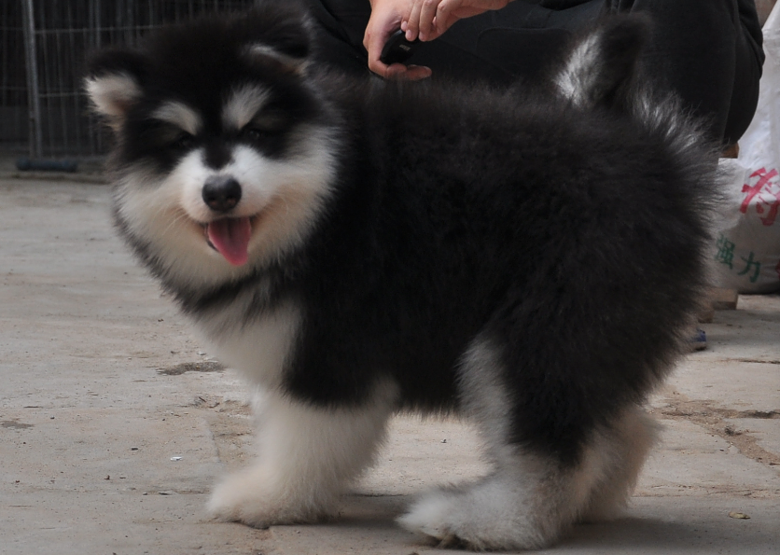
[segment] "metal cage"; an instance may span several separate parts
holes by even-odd
[[[110,2],[99,0],[3,0],[0,4],[0,132],[0,149],[14,153],[28,152],[31,158],[90,157],[101,155],[107,147],[104,133],[91,121],[81,83],[84,72],[84,62],[88,52],[109,44],[132,45],[151,28],[167,23],[189,19],[207,12],[226,12],[243,10],[251,6],[254,0],[118,0]]]

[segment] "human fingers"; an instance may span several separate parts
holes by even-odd
[[[406,17],[403,20],[401,24],[401,29],[405,31],[406,35],[405,36],[408,41],[413,41],[419,38],[420,28],[420,15],[422,8],[422,4],[420,0],[417,0],[412,3],[410,11]]]
[[[368,55],[368,65],[370,70],[386,78],[389,66],[379,59],[383,48],[390,35],[400,27],[402,17],[398,10],[391,6],[383,10],[384,6],[374,1],[374,7],[366,27],[364,35],[363,44],[367,51]]]
[[[383,77],[388,77],[388,72],[390,67],[379,59],[381,52],[381,38],[379,42],[370,40],[365,44],[368,54],[368,66],[371,71]]]
[[[367,42],[367,49],[369,53],[368,65],[370,70],[384,78],[388,79],[411,80],[418,80],[426,78],[432,74],[432,70],[425,66],[409,65],[409,66],[399,63],[386,64],[379,59],[379,53],[375,58],[372,54],[373,44],[373,39],[369,38]],[[377,47],[380,54],[384,43],[380,41],[376,42],[382,45]]]
[[[429,33],[429,41],[437,38],[443,34],[461,17],[456,16],[463,7],[463,0],[441,0],[436,7],[436,12],[431,17],[432,27]]]
[[[402,22],[401,29],[405,31],[407,40],[414,40],[418,38],[424,41],[434,40],[440,36],[456,21],[461,18],[457,15],[464,11],[464,0],[414,0],[408,19]]]
[[[430,41],[438,38],[446,32],[456,21],[484,13],[489,10],[498,10],[506,6],[510,0],[415,0],[415,7],[419,6],[419,11],[413,11],[415,19],[414,24],[422,40]],[[407,33],[407,39],[411,38]],[[410,19],[410,27],[412,22]]]
[[[407,66],[403,64],[391,64],[388,68],[386,79],[415,81],[424,79],[430,77],[433,71],[428,67],[424,66],[412,65]]]
[[[408,19],[408,15],[415,0],[373,0],[371,16],[365,30],[363,42],[368,54],[368,66],[371,71],[385,78],[396,79],[416,80],[425,78],[431,75],[430,67],[398,64],[386,64],[380,60],[381,53],[390,36]]]
[[[419,13],[417,17],[419,33],[419,39],[423,41],[431,40],[431,35],[435,28],[434,25],[434,19],[437,15],[437,11],[442,1],[443,0],[419,0],[415,2],[415,6],[412,13],[415,14],[415,9],[419,4]]]

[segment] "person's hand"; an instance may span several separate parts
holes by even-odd
[[[490,10],[497,10],[505,7],[512,0],[410,0],[412,5],[407,17],[402,19],[401,29],[405,31],[407,40],[411,41],[418,38],[422,41],[428,41],[436,39],[449,29],[454,23],[460,19],[474,16]]]
[[[385,78],[416,80],[431,76],[431,69],[423,66],[407,65],[397,63],[388,65],[378,60],[385,44],[391,34],[400,28],[402,21],[410,15],[414,0],[372,0],[372,12],[365,31],[363,43],[368,53],[368,65],[370,70]]]

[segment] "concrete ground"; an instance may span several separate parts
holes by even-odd
[[[107,186],[46,179],[0,179],[0,546],[2,555],[261,554],[312,555],[440,553],[392,523],[412,496],[433,485],[467,480],[485,472],[473,432],[461,423],[398,418],[378,464],[344,501],[341,520],[314,526],[278,526],[266,531],[208,520],[203,510],[210,486],[225,470],[237,467],[251,454],[252,437],[244,391],[235,374],[212,361],[156,285],[134,264],[110,227]],[[652,409],[665,426],[663,441],[649,460],[626,518],[605,524],[581,526],[548,553],[604,554],[619,553],[780,554],[780,296],[740,297],[737,310],[716,312],[714,323],[706,324],[710,348],[686,358],[666,387],[653,400]]]

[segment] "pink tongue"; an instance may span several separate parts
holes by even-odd
[[[248,259],[248,255],[247,250],[252,230],[249,218],[245,217],[242,218],[228,218],[216,220],[208,224],[207,230],[208,238],[211,243],[224,258],[231,264],[237,266],[245,264]]]

